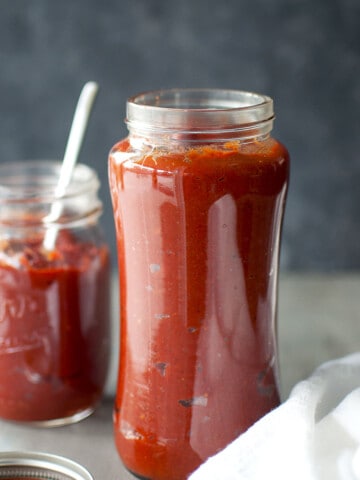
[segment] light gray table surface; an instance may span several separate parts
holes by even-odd
[[[349,354],[360,350],[360,274],[282,274],[280,280],[279,303],[279,351],[283,399],[286,399],[293,385],[311,374],[314,369],[322,362]],[[42,429],[15,424],[0,420],[0,451],[21,450],[31,450],[47,452],[68,457],[80,463],[90,471],[96,480],[129,480],[135,478],[124,469],[117,455],[113,441],[112,420],[112,407],[117,365],[117,353],[116,342],[117,306],[114,302],[114,327],[113,357],[105,396],[103,402],[93,415],[77,424],[49,429]]]

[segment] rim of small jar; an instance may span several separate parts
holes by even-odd
[[[60,173],[61,164],[61,160],[26,160],[22,161],[7,162],[0,164],[0,203],[12,203],[33,202],[50,203],[60,199],[67,199],[79,196],[98,189],[100,184],[97,174],[93,168],[79,162],[75,167],[72,179],[64,194],[60,196],[56,196],[55,190]],[[41,177],[54,180],[49,183],[43,184],[32,182],[28,184],[24,181],[31,178],[35,179]],[[44,169],[44,174],[40,174],[40,169]],[[24,180],[16,182],[16,178]],[[11,181],[6,179],[14,179]],[[23,173],[27,171],[28,174]]]
[[[159,90],[147,91],[131,97],[127,100],[127,112],[125,121],[130,129],[156,130],[173,131],[180,130],[188,132],[211,131],[243,130],[250,129],[259,124],[272,123],[274,118],[273,100],[269,96],[253,92],[243,90],[204,88],[175,88]]]

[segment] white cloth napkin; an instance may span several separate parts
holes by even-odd
[[[301,382],[294,387],[287,401],[261,419],[223,450],[209,459],[190,476],[188,480],[360,480],[360,352],[337,360],[333,360],[322,365],[306,380]]]

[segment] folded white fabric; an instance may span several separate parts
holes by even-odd
[[[331,361],[322,365],[306,380],[301,382],[294,387],[287,401],[261,419],[223,450],[209,459],[190,476],[190,480],[360,480],[360,352],[340,359]]]

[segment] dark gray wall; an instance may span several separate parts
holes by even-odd
[[[107,183],[107,154],[110,147],[126,133],[123,123],[126,97],[140,91],[169,87],[217,87],[247,89],[268,94],[274,98],[277,116],[275,133],[288,147],[292,156],[292,176],[285,221],[282,256],[282,268],[324,270],[360,268],[360,132],[360,0],[232,0],[219,2],[215,0],[61,0],[0,0],[0,161],[30,158],[58,158],[62,156],[75,104],[82,85],[88,80],[99,81],[101,89],[80,160],[95,167],[102,179],[101,195],[105,205],[103,224],[113,249],[115,244],[111,206]]]

